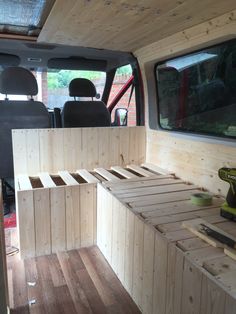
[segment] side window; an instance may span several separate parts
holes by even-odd
[[[135,126],[136,124],[136,107],[135,92],[135,88],[131,85],[126,91],[114,107],[111,113],[112,124],[115,120],[115,116],[116,110],[119,108],[123,108],[127,110],[120,110],[121,115],[121,119],[122,117],[127,120],[127,126]],[[119,68],[116,71],[108,102],[108,108],[121,93],[122,96],[122,91],[129,82],[132,77],[132,69],[131,65],[127,65]],[[127,117],[125,117],[126,115],[126,111],[127,113]],[[132,96],[131,94],[132,91]]]
[[[203,50],[157,64],[156,71],[158,94],[159,122],[161,127],[167,130],[187,132],[225,137],[236,137],[236,94],[235,90],[236,78],[236,41],[234,40]]]

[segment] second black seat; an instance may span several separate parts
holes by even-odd
[[[88,79],[76,78],[71,81],[69,85],[69,95],[75,99],[72,101],[67,101],[64,105],[62,112],[62,126],[66,128],[73,127],[105,127],[111,125],[111,117],[109,112],[105,104],[101,101],[94,101],[93,99],[96,95],[96,88],[92,82]],[[76,97],[91,97],[93,100],[86,101],[76,100]]]

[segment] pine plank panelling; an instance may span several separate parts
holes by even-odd
[[[187,197],[186,201],[173,199],[174,190],[170,188],[174,177],[166,179],[166,175],[158,175],[156,176],[138,180],[130,179],[119,182],[104,182],[98,184],[98,218],[97,222],[98,246],[128,292],[143,313],[152,314],[209,314],[217,313],[227,314],[234,309],[236,303],[235,272],[236,262],[225,255],[223,249],[215,248],[204,242],[183,227],[183,222],[200,216],[233,235],[236,228],[219,215],[221,203],[225,201],[221,198],[213,197],[213,204],[208,207],[193,206],[189,200],[191,193],[186,195],[191,185],[182,182],[182,191],[177,192]],[[141,199],[134,204],[127,204],[126,193],[135,193]],[[149,191],[143,183],[148,181],[153,186],[154,182],[159,182],[157,189],[161,186],[164,190],[157,190]],[[150,198],[153,199],[153,209],[148,211],[146,207],[150,208]],[[193,186],[195,192],[200,191]]]
[[[97,240],[97,225],[96,221],[97,213],[97,188],[96,183],[86,183],[80,184],[67,172],[63,173],[68,185],[57,185],[49,174],[39,174],[39,179],[41,176],[43,182],[42,187],[32,188],[29,190],[24,190],[23,186],[19,184],[17,176],[16,179],[16,197],[17,195],[16,203],[18,223],[19,242],[21,258],[40,256],[67,250],[90,246],[96,244]],[[22,174],[18,178],[22,180]],[[46,186],[50,185],[50,187],[43,187]]]
[[[202,140],[195,141],[174,136],[172,134],[165,132],[149,130],[147,134],[147,161],[158,165],[165,169],[171,170],[173,172],[179,177],[184,180],[186,180],[205,188],[209,189],[211,192],[226,195],[229,187],[227,183],[221,180],[218,176],[218,169],[225,166],[228,167],[236,167],[236,161],[235,156],[236,152],[236,148],[232,146],[227,146],[223,144],[217,144],[200,141]]]
[[[109,2],[98,0],[95,2],[85,2],[81,0],[71,0],[69,1],[57,0],[39,36],[39,42],[44,42],[107,49],[126,51],[132,52],[140,48],[162,39],[175,33],[184,30],[193,26],[234,10],[236,7],[234,0],[228,0],[226,5],[219,1],[208,0],[196,2],[195,0],[182,1],[166,0],[161,0],[157,2],[154,0],[147,0],[143,3],[136,1],[117,1]],[[68,25],[67,29],[62,25]],[[78,26],[81,31],[78,33]]]
[[[145,127],[116,127],[112,128],[92,128],[54,129],[26,130],[12,130],[13,138],[14,167],[15,175],[23,173],[30,175],[36,175],[40,172],[56,173],[59,171],[65,171],[74,172],[79,168],[90,170],[101,167],[109,168],[115,165],[120,166],[124,166],[128,164],[140,164],[145,161],[146,149],[146,144]]]

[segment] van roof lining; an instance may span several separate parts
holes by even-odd
[[[51,44],[33,43],[33,44],[28,41],[0,39],[0,54],[9,54],[17,56],[20,60],[20,66],[32,69],[45,70],[49,67],[54,67],[58,69],[81,69],[88,70],[107,71],[128,64],[135,62],[136,60],[132,54],[127,52],[115,51],[103,49],[96,49],[90,48]],[[37,59],[41,59],[41,62],[36,62]],[[0,59],[0,66],[3,65]]]

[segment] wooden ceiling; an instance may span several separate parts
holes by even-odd
[[[55,4],[42,30],[38,39],[39,42],[55,43],[70,45],[126,51],[133,51],[178,32],[216,17],[235,9],[236,7],[236,0],[147,0],[143,1],[127,0],[56,0]]]

